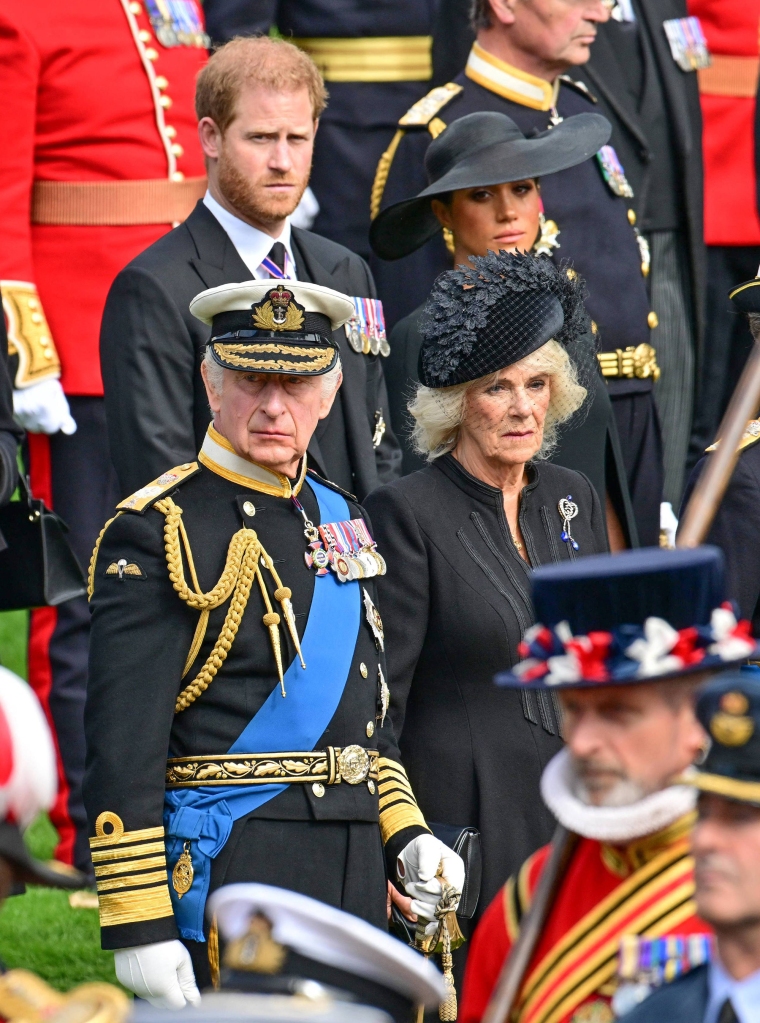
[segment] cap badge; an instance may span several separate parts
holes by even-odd
[[[710,731],[713,737],[724,746],[737,747],[745,745],[754,733],[755,725],[753,718],[745,714],[749,708],[749,701],[742,692],[730,691],[722,695],[720,702],[720,711],[713,716],[710,722]]]
[[[268,918],[260,913],[256,913],[250,919],[248,932],[240,939],[230,942],[225,951],[224,963],[226,967],[235,970],[265,974],[278,974],[282,968],[287,954],[287,950],[272,937],[272,926]]]
[[[278,287],[269,291],[262,301],[251,306],[254,327],[265,330],[282,331],[297,331],[303,327],[305,310],[295,299],[292,292],[283,287]]]

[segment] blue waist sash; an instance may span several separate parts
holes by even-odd
[[[284,674],[287,697],[283,698],[278,684],[227,752],[232,753],[258,753],[313,750],[336,712],[347,681],[360,625],[361,605],[358,581],[340,583],[332,571],[316,579],[308,620],[301,644],[306,667],[302,669],[296,656]],[[170,883],[169,888],[181,937],[202,942],[204,910],[210,882],[211,863],[229,839],[233,823],[283,792],[289,785],[275,784],[257,787],[234,786],[166,791],[164,821],[166,832],[167,862],[170,874],[188,841],[195,875],[190,889],[180,899]],[[317,497],[321,522],[341,521],[351,517],[345,500],[338,494],[309,477],[308,483]]]

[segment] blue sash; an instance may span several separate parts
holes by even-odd
[[[358,582],[339,583],[333,572],[316,578],[308,620],[301,643],[306,669],[302,669],[296,656],[284,674],[287,697],[283,698],[278,684],[232,746],[228,753],[262,753],[312,750],[335,714],[346,684],[355,649],[361,617],[361,604]],[[254,787],[234,786],[166,791],[164,816],[168,868],[170,873],[188,840],[195,874],[191,888],[181,899],[169,884],[177,924],[182,938],[204,942],[203,920],[210,879],[211,863],[229,839],[233,823],[283,792],[289,785],[275,784]],[[349,519],[349,508],[341,496],[309,477],[308,483],[317,497],[321,523]]]

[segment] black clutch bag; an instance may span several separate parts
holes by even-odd
[[[474,916],[479,899],[482,875],[481,833],[475,828],[427,822],[428,826],[436,837],[460,856],[465,864],[465,879],[457,915],[460,920],[469,920]],[[414,946],[415,925],[406,919],[394,904],[391,915],[391,925],[397,936]]]
[[[0,530],[6,546],[0,552],[0,611],[14,610],[45,606],[55,606],[86,593],[86,584],[82,571],[65,535],[68,529],[65,523],[41,501],[32,497],[28,479],[20,478],[21,500],[11,502],[0,509]]]

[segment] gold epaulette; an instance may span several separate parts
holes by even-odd
[[[426,127],[434,139],[445,129],[446,125],[437,115],[450,101],[462,92],[463,86],[450,82],[442,86],[435,87],[411,107],[399,120],[398,127],[390,144],[379,160],[376,171],[371,193],[370,209],[371,219],[375,219],[379,212],[385,187],[397,148],[407,129],[415,127]]]
[[[126,832],[120,816],[107,810],[98,816],[95,825],[95,836],[89,839],[98,892],[101,927],[141,922],[173,916],[173,909],[169,893],[163,826]],[[106,832],[105,825],[111,825],[111,830]]]
[[[379,772],[379,803],[380,813],[379,817],[382,840],[384,844],[396,833],[410,826],[420,826],[427,829],[427,825],[414,796],[404,768],[400,763],[381,757],[378,762]]]
[[[760,420],[750,420],[740,441],[736,450],[740,452],[756,443],[760,438]],[[705,449],[706,453],[710,453],[717,449],[720,441],[716,440],[714,443]]]
[[[181,465],[161,474],[157,479],[136,491],[117,505],[117,510],[142,513],[164,494],[200,471],[199,463],[192,461]]]
[[[61,369],[60,361],[49,329],[36,286],[32,283],[4,279],[0,284],[2,292],[2,304],[7,320],[9,353],[18,355],[18,368],[14,381],[17,388],[29,387],[45,379],[59,377]]]
[[[570,78],[569,76],[564,74],[559,76],[559,81],[578,92],[591,102],[597,105],[598,101],[597,98],[593,95],[584,82]]]

